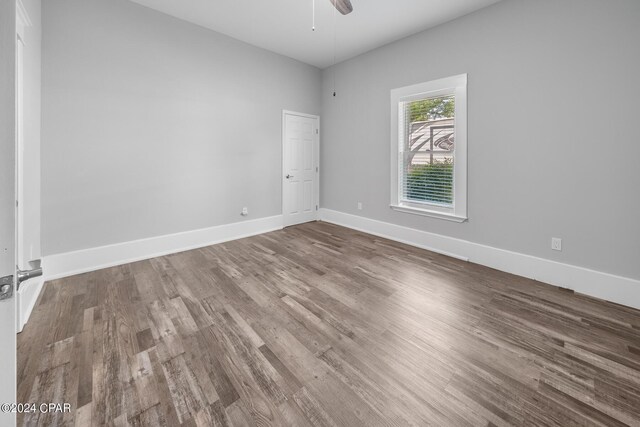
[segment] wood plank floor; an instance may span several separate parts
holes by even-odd
[[[325,223],[311,223],[259,236],[67,278],[47,283],[28,324],[18,338],[19,402],[69,402],[74,409],[69,414],[27,414],[18,418],[23,425],[242,426],[381,426],[628,425],[640,425],[640,312],[529,280]]]

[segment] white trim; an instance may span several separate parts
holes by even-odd
[[[640,280],[615,275],[586,268],[567,264],[458,239],[353,215],[327,209],[321,209],[320,220],[365,232],[371,234],[486,266],[553,285],[574,290],[576,292],[635,308],[640,309]]]
[[[320,191],[320,116],[303,113],[287,110],[282,110],[282,126],[281,131],[282,135],[281,156],[282,161],[281,165],[282,171],[281,199],[282,203],[282,213],[284,226],[294,225],[296,224],[285,224],[286,220],[285,210],[286,206],[285,195],[286,178],[285,177],[289,172],[285,169],[286,163],[284,157],[285,153],[286,135],[286,119],[287,115],[299,116],[316,120],[316,126],[317,132],[314,137],[314,151],[316,162],[315,166],[317,171],[316,176],[314,192],[315,200],[315,205],[317,208],[314,212],[314,220],[319,220],[319,209],[320,203],[319,199]]]
[[[287,115],[292,115],[309,118],[314,119],[319,119],[319,116],[310,114],[297,112],[295,111],[287,110],[283,110],[283,116],[289,114]]]
[[[25,36],[26,28],[31,27],[32,23],[22,0],[16,0],[16,157],[16,198],[20,203],[16,205],[15,215],[16,219],[15,254],[15,262],[21,268],[25,268],[23,241],[24,228],[23,213],[23,182],[21,174],[24,162],[23,153],[24,144],[23,137],[24,130],[23,115],[23,79]],[[44,282],[41,277],[22,283],[16,294],[16,323],[17,333],[22,330],[34,306]]]
[[[16,0],[16,32],[19,37],[24,44],[25,37],[24,33],[26,27],[31,27],[32,23],[26,10],[21,0]]]
[[[469,218],[457,216],[454,214],[443,212],[439,212],[427,209],[423,209],[410,206],[402,205],[390,205],[390,208],[397,211],[405,213],[436,218],[459,223],[465,222]]]
[[[390,206],[394,209],[406,213],[415,214],[459,222],[464,222],[467,218],[467,79],[467,73],[455,76],[449,77],[391,90],[390,103],[390,119],[391,125],[390,142],[390,160],[391,182]],[[404,122],[404,110],[399,107],[400,103],[445,95],[455,95],[455,119],[454,176],[454,199],[453,206],[446,206],[426,205],[422,207],[416,207],[402,201],[400,196],[402,192],[402,182],[400,175],[403,165],[403,161],[400,155],[403,150],[404,129],[399,124]]]
[[[24,140],[24,51],[25,47],[24,38],[19,31],[16,40],[16,73],[15,77],[16,101],[16,164],[15,168],[16,172],[16,231],[17,235],[16,240],[16,265],[21,269],[28,269],[27,259],[25,259],[24,218],[25,214],[24,209],[24,167],[25,163],[24,152],[25,147]],[[19,28],[20,19],[17,19],[17,24]]]
[[[282,229],[282,215],[228,224],[202,229],[161,236],[99,247],[53,255],[44,256],[42,262],[44,271],[46,275],[45,280],[51,280],[156,257],[179,252],[190,250]]]
[[[17,310],[17,332],[21,332],[24,326],[27,322],[34,308],[44,284],[44,279],[41,277],[21,283],[20,287],[16,294],[17,300],[16,304]]]

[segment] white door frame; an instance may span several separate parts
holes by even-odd
[[[28,16],[21,1],[17,0],[16,5],[16,94],[16,152],[15,156],[16,164],[16,199],[19,203],[16,203],[16,262],[19,268],[25,269],[24,250],[23,246],[24,238],[24,190],[22,177],[24,165],[24,60],[25,38],[25,27],[31,26]]]
[[[16,299],[15,295],[16,259],[16,250],[15,245],[17,237],[16,218],[16,170],[17,122],[16,109],[17,105],[16,92],[17,53],[18,19],[15,0],[0,2],[0,91],[4,94],[0,99],[0,199],[2,203],[0,211],[0,277],[13,275],[13,296],[0,302],[0,357],[4,363],[0,372],[0,403],[16,403],[16,382],[17,376],[16,365]],[[16,426],[16,414],[12,411],[0,411],[0,426]]]
[[[33,258],[33,241],[29,246],[25,240],[26,235],[25,231],[31,224],[27,224],[25,215],[26,199],[25,194],[31,194],[34,188],[25,186],[28,160],[25,156],[25,116],[26,112],[25,105],[26,52],[29,48],[26,41],[29,29],[33,25],[21,0],[16,0],[16,108],[16,152],[15,156],[16,162],[15,168],[16,172],[16,246],[16,264],[19,269],[27,271],[36,266],[32,264]],[[21,332],[40,292],[44,283],[43,279],[29,280],[24,280],[19,289],[15,278],[16,318],[17,332]],[[39,163],[30,162],[30,166],[39,167]],[[31,250],[24,250],[30,246]]]
[[[314,198],[316,207],[314,217],[316,221],[319,219],[319,214],[320,202],[319,198],[320,192],[320,116],[303,113],[287,110],[283,110],[282,115],[282,125],[281,168],[281,194],[282,204],[283,226],[287,226],[284,224],[285,210],[285,193],[286,179],[285,177],[288,172],[284,169],[286,164],[284,160],[286,139],[286,117],[289,115],[315,119],[317,122],[317,130],[314,141],[314,151],[316,162],[316,179],[314,191]]]

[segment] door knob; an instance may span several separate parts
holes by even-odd
[[[286,177],[288,179],[292,178],[295,176],[287,174]]]
[[[24,281],[37,277],[42,276],[43,272],[42,267],[39,267],[34,269],[28,270],[17,270],[17,282],[18,286]]]
[[[41,260],[34,260],[29,262],[30,266],[35,268],[28,270],[21,270],[17,267],[17,273],[15,283],[16,281],[16,289],[20,289],[20,284],[25,281],[37,277],[42,276],[43,272],[41,265]]]

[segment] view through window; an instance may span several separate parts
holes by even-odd
[[[453,205],[455,125],[455,97],[451,95],[416,100],[402,103],[404,110],[404,133],[402,198],[404,201],[440,204],[449,206]]]

